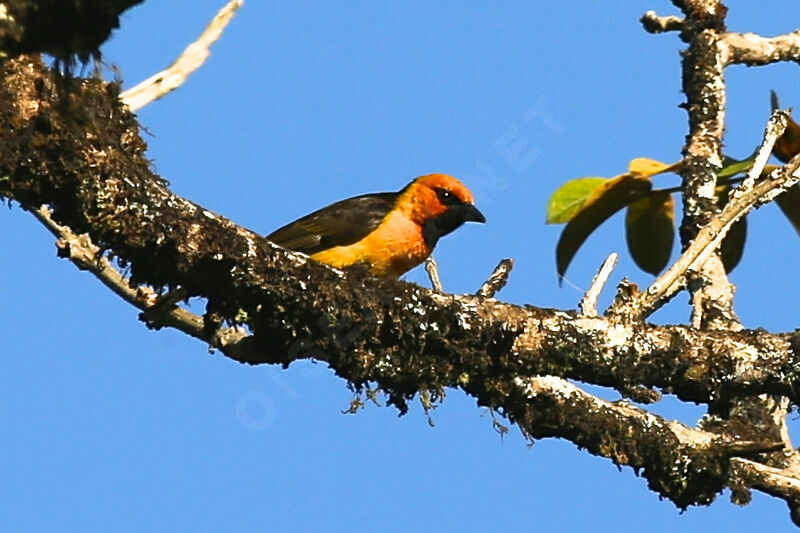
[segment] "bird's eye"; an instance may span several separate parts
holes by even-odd
[[[445,189],[441,188],[436,189],[437,196],[440,202],[444,205],[454,205],[462,202],[451,192]]]

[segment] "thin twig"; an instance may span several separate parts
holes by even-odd
[[[427,273],[431,282],[432,287],[435,292],[443,292],[443,290],[438,270],[438,266],[432,254],[426,260],[424,265]]]
[[[691,328],[700,329],[703,323],[703,299],[704,295],[702,291],[696,291],[691,296],[692,311],[690,321]]]
[[[613,270],[616,266],[618,261],[618,254],[613,251],[605,260],[594,277],[591,286],[582,299],[580,303],[581,315],[593,317],[597,315],[597,302],[599,297]]]
[[[52,219],[50,210],[43,206],[29,211],[58,239],[59,255],[66,257],[80,269],[89,271],[116,294],[141,310],[147,308],[147,303],[154,303],[157,297],[153,291],[150,295],[131,287],[121,273],[115,269],[108,259],[100,255],[100,249],[92,243],[87,235],[78,236],[67,228],[59,225]]]
[[[745,178],[739,186],[734,192],[734,196],[750,189],[754,186],[756,179],[760,177],[768,161],[775,143],[780,137],[788,126],[790,115],[790,111],[782,111],[776,108],[773,112],[768,121],[765,129],[763,141],[757,152],[752,166],[746,173]]]
[[[730,475],[733,480],[747,487],[751,487],[765,493],[782,499],[788,503],[791,511],[791,517],[795,525],[800,525],[800,481],[794,471],[780,469],[765,465],[761,463],[747,459],[735,457],[731,459],[730,468]]]
[[[185,300],[189,297],[188,291],[182,287],[177,288],[159,296],[158,301],[154,304],[154,308],[159,309],[165,309],[177,305],[180,301]]]
[[[647,12],[641,17],[640,21],[646,31],[653,34],[674,31],[682,31],[684,23],[684,19],[680,17],[672,15],[668,16],[660,16],[653,10]]]
[[[731,199],[720,214],[703,227],[689,246],[674,264],[652,284],[638,299],[633,308],[629,308],[632,315],[643,318],[648,316],[666,302],[684,286],[687,273],[697,271],[710,254],[717,248],[731,226],[752,208],[762,202],[770,200],[800,180],[795,174],[800,166],[800,156],[796,156],[788,164],[756,184],[750,177],[760,175],[777,138],[782,134],[788,122],[788,114],[783,111],[775,111],[769,119],[762,144],[758,152],[755,163],[748,173],[748,177],[731,195]]]
[[[514,263],[513,259],[507,258],[501,260],[487,280],[476,293],[476,296],[487,298],[493,298],[506,284]]]
[[[745,441],[728,441],[719,445],[733,456],[743,456],[782,451],[786,450],[786,445],[783,441],[767,442]]]
[[[208,25],[198,39],[189,45],[173,64],[166,69],[148,78],[132,88],[125,91],[120,95],[121,100],[126,103],[131,110],[135,111],[160,98],[182,85],[191,73],[198,69],[210,55],[210,46],[219,38],[237,10],[244,4],[243,0],[231,0],[221,9]]]
[[[29,209],[33,215],[58,239],[59,254],[68,259],[80,269],[89,272],[121,298],[143,312],[151,326],[169,326],[223,350],[232,349],[247,335],[233,327],[217,333],[214,340],[207,338],[202,317],[160,299],[154,290],[148,287],[132,287],[129,282],[102,253],[99,247],[93,244],[88,235],[77,235],[68,228],[60,225],[53,220],[49,209],[45,206]],[[181,288],[166,294],[177,296],[184,294]]]

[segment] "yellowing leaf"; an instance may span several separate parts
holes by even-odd
[[[584,204],[593,191],[599,186],[608,181],[608,178],[596,177],[587,177],[570,180],[557,189],[553,194],[548,202],[546,218],[546,223],[551,224],[567,223],[574,215]]]
[[[593,191],[582,206],[567,224],[561,234],[556,249],[557,273],[561,279],[577,251],[589,235],[601,224],[615,213],[628,205],[648,192],[652,188],[649,179],[634,177],[628,174],[624,174],[607,180]]]
[[[777,140],[773,148],[773,154],[780,160],[785,163],[800,152],[800,125],[790,118],[785,132]],[[771,102],[773,111],[779,108],[779,104],[777,94],[771,90]]]
[[[652,159],[640,157],[630,161],[628,169],[628,173],[634,177],[647,178],[659,174],[676,170],[680,166],[681,162],[672,164],[668,164]]]
[[[775,198],[775,201],[783,213],[792,225],[796,232],[800,235],[800,188],[798,185],[794,185]]]
[[[675,233],[674,224],[674,202],[671,194],[666,192],[656,192],[632,202],[628,207],[626,215],[626,239],[629,251],[636,264],[643,270],[651,274],[656,275],[664,269],[671,256]]]

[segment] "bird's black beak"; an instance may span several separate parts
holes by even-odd
[[[459,227],[465,222],[470,221],[485,223],[486,220],[483,214],[472,204],[459,203],[450,206],[445,212],[436,218],[432,218],[426,221],[423,227],[423,237],[427,245],[432,248],[436,245],[440,237],[448,234]]]
[[[481,223],[485,223],[486,219],[484,215],[472,204],[463,204],[463,206],[459,206],[461,211],[462,221],[472,221]]]

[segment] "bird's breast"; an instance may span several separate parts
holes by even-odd
[[[360,263],[367,263],[374,274],[386,276],[398,277],[423,262],[431,253],[431,248],[427,245],[423,236],[422,227],[406,217],[402,212],[394,211],[385,218],[376,229],[359,241],[350,245],[334,247],[317,253],[311,256],[316,260],[337,267],[345,267]]]

